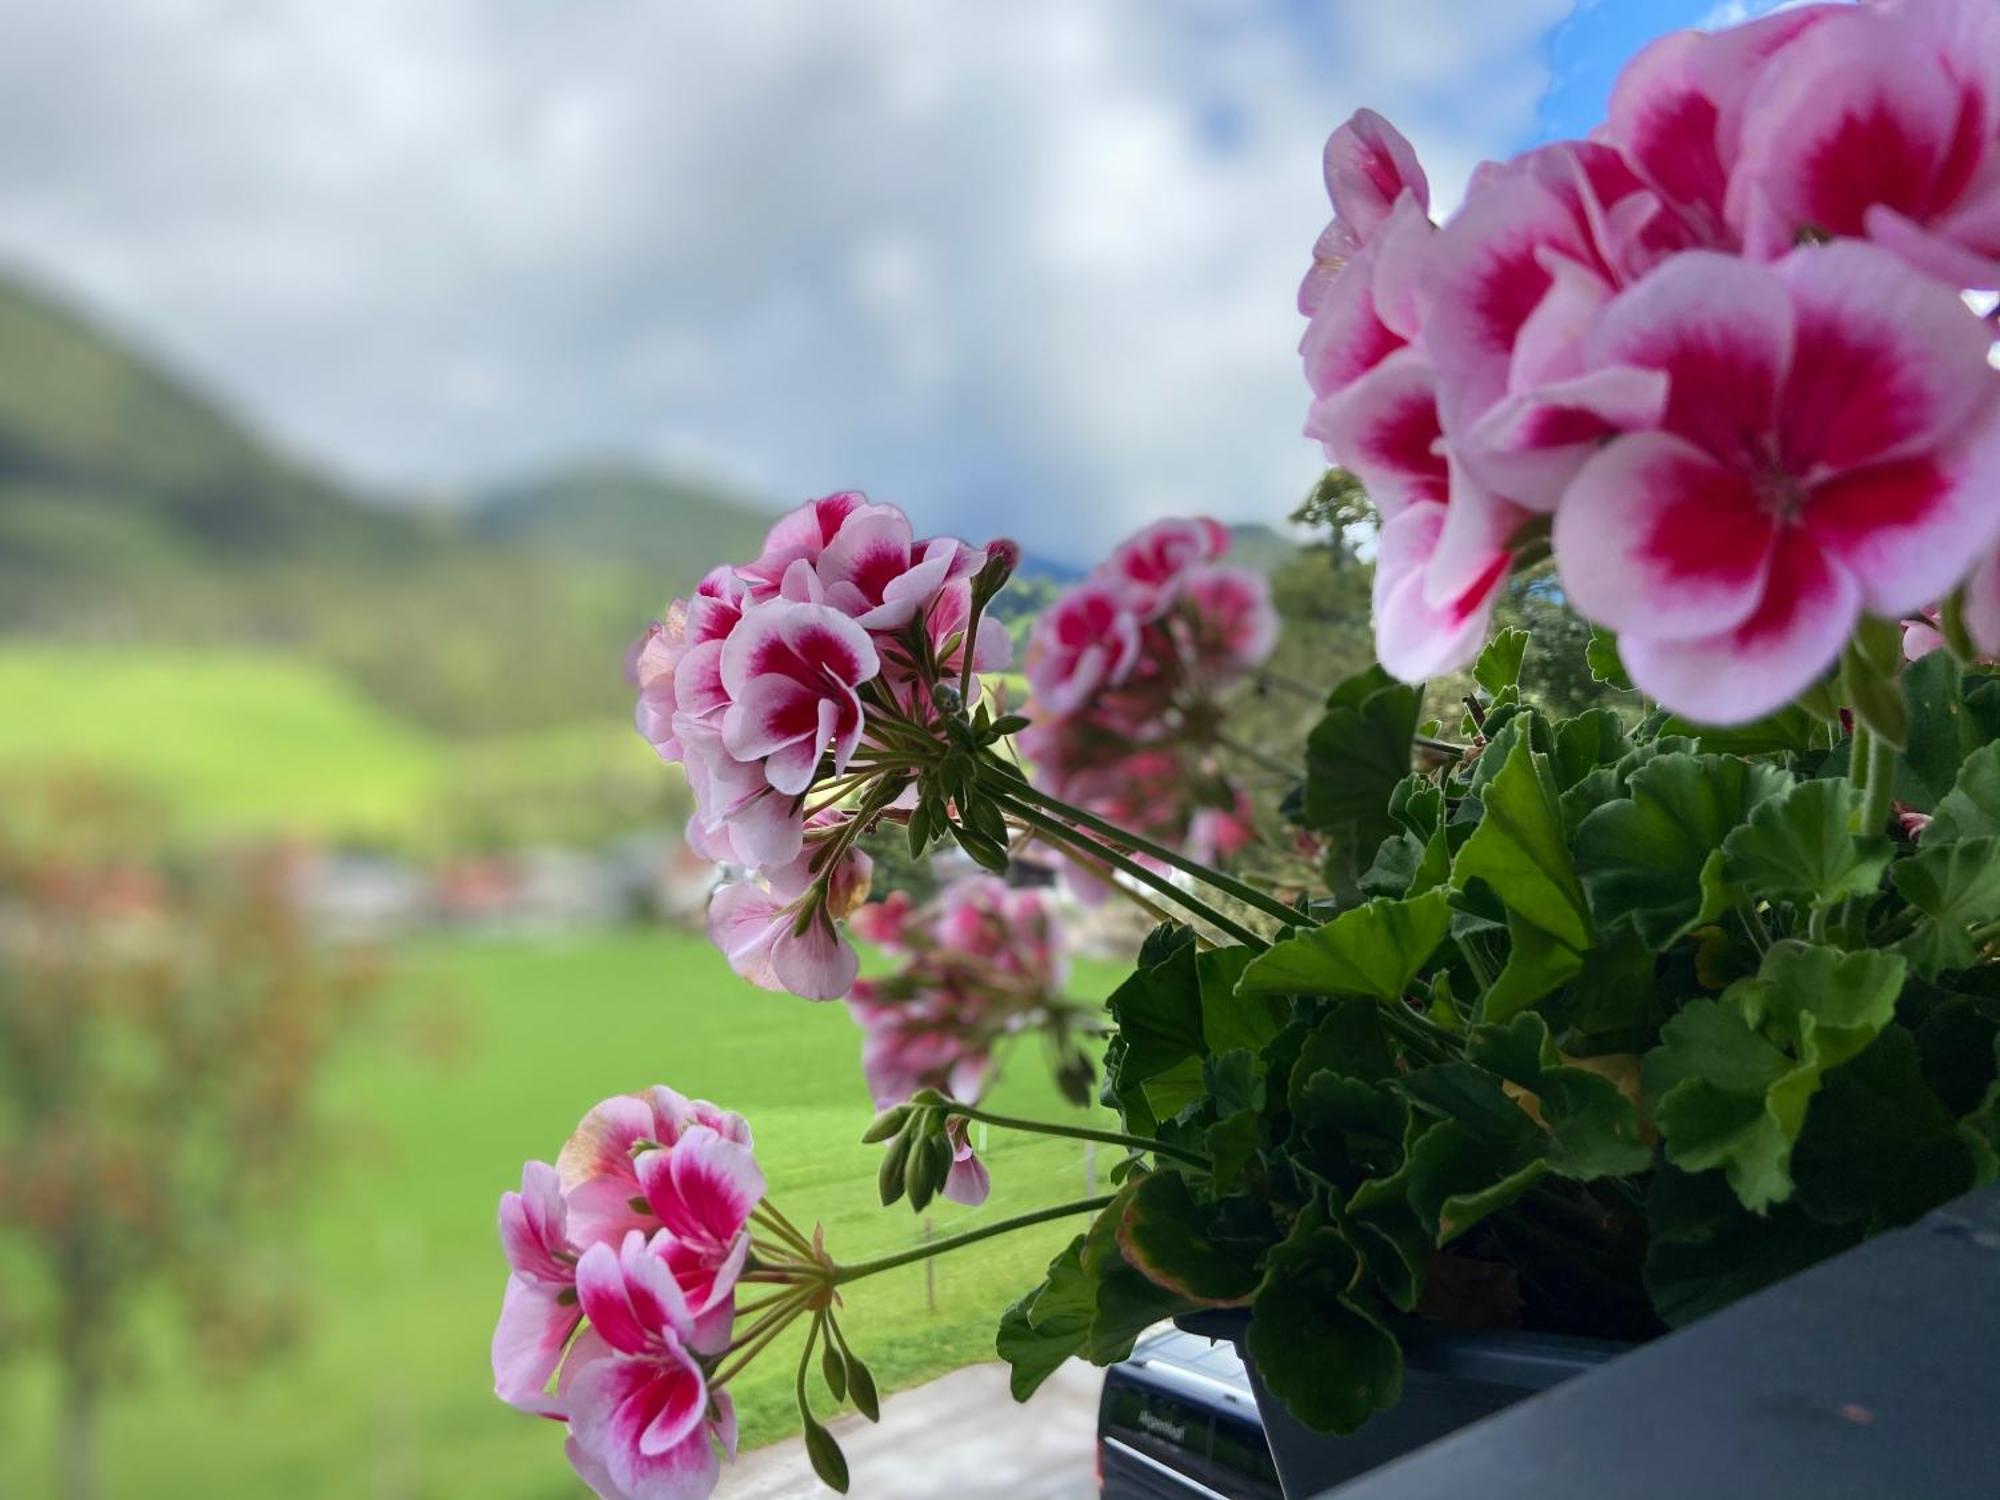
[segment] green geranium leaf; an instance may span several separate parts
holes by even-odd
[[[1971,967],[1978,955],[1967,928],[2000,917],[2000,838],[1983,837],[1924,847],[1913,857],[1896,862],[1891,877],[1899,893],[1923,915],[1915,932],[1898,944],[1898,949],[1926,979],[1945,971]]]
[[[1576,864],[1598,922],[1607,925],[1629,921],[1652,949],[1663,950],[1728,906],[1731,895],[1722,878],[1722,843],[1756,806],[1791,783],[1788,775],[1775,767],[1726,757],[1678,752],[1658,755],[1638,766],[1629,777],[1630,798],[1605,804],[1584,818],[1575,835]]]
[[[1246,1108],[1227,1115],[1205,1131],[1204,1138],[1212,1164],[1211,1173],[1218,1191],[1226,1193],[1237,1191],[1242,1185],[1249,1162],[1255,1157],[1260,1145],[1259,1114]]]
[[[1292,1090],[1293,1154],[1299,1165],[1321,1180],[1345,1192],[1373,1173],[1392,1173],[1402,1161],[1411,1118],[1407,1101],[1392,1089],[1322,1069]]]
[[[1497,695],[1505,689],[1518,686],[1521,669],[1530,638],[1527,631],[1516,628],[1499,630],[1484,646],[1473,667],[1474,680],[1490,695]]]
[[[1550,1135],[1545,1157],[1554,1172],[1579,1179],[1641,1172],[1650,1164],[1652,1152],[1643,1140],[1635,1103],[1603,1074],[1563,1062],[1543,1019],[1530,1011],[1515,1017],[1509,1024],[1474,1027],[1466,1051],[1471,1061],[1533,1095],[1536,1109]]]
[[[1906,972],[1901,958],[1881,952],[1840,953],[1833,949],[1788,941],[1774,945],[1755,976],[1733,984],[1719,1001],[1690,1001],[1661,1031],[1661,1045],[1644,1059],[1645,1088],[1672,1163],[1690,1172],[1721,1168],[1745,1207],[1759,1212],[1792,1196],[1791,1157],[1823,1074],[1859,1054],[1890,1021]]]
[[[1921,841],[1926,847],[1964,839],[2000,835],[2000,742],[1976,749],[1962,762],[1952,789],[1939,801],[1933,820],[1923,831]]]
[[[1842,778],[1805,781],[1765,800],[1753,810],[1748,823],[1733,830],[1724,841],[1724,877],[1751,899],[1792,900],[1823,906],[1846,897],[1874,894],[1894,851],[1889,838],[1881,835],[1859,836],[1852,831],[1856,804],[1850,784]]]
[[[1613,767],[1629,752],[1630,746],[1620,719],[1611,710],[1599,708],[1587,711],[1555,725],[1552,762],[1558,786],[1566,793],[1596,769]]]
[[[1205,1051],[1200,975],[1195,948],[1186,945],[1174,948],[1151,967],[1141,967],[1118,987],[1107,1002],[1125,1045],[1118,1072],[1120,1086],[1135,1085]]]
[[[1956,1119],[1925,1083],[1914,1036],[1900,1026],[1890,1026],[1848,1063],[1826,1074],[1822,1104],[1811,1112],[1793,1155],[1800,1207],[1822,1222],[1863,1224],[1870,1232],[1906,1224],[1980,1183],[1992,1154],[1959,1129]]]
[[[1420,711],[1421,689],[1393,681],[1377,667],[1340,685],[1330,697],[1326,713],[1308,736],[1303,813],[1306,825],[1326,833],[1359,864],[1395,829],[1387,810],[1391,792],[1411,771],[1411,749]]]
[[[1385,1081],[1397,1072],[1396,1057],[1390,1046],[1376,1001],[1355,998],[1336,1004],[1303,1038],[1290,1073],[1290,1097],[1296,1109],[1297,1093],[1313,1075],[1323,1070],[1369,1082]]]
[[[1590,946],[1592,931],[1588,907],[1569,854],[1558,796],[1546,757],[1536,754],[1525,737],[1516,741],[1503,767],[1484,788],[1482,819],[1453,862],[1452,881],[1462,891],[1473,880],[1484,881],[1506,907],[1517,951],[1524,951],[1524,973],[1508,986],[1502,1000],[1519,1005],[1533,998],[1537,983],[1560,966],[1547,950],[1554,945],[1579,954]],[[1517,924],[1528,924],[1547,937],[1545,943],[1523,944]]]
[[[1615,634],[1593,626],[1585,653],[1586,664],[1593,681],[1619,690],[1632,691],[1632,683],[1618,655]]]
[[[1141,1176],[1129,1180],[1109,1205],[1099,1213],[1086,1233],[1081,1255],[1081,1267],[1094,1289],[1094,1310],[1082,1353],[1093,1365],[1113,1364],[1129,1356],[1138,1336],[1154,1324],[1204,1305],[1173,1292],[1149,1279],[1126,1259],[1117,1235],[1136,1192],[1151,1177]]]
[[[1497,1022],[1507,1020],[1577,976],[1584,966],[1584,956],[1510,910],[1509,917],[1510,951],[1505,965],[1483,998],[1481,1012],[1487,1020]]]
[[[1247,1302],[1262,1278],[1260,1245],[1216,1235],[1218,1205],[1201,1203],[1190,1192],[1187,1178],[1179,1172],[1162,1170],[1141,1181],[1127,1203],[1115,1234],[1126,1261],[1158,1286],[1179,1297],[1204,1305],[1238,1305]]]
[[[1375,1317],[1348,1296],[1356,1259],[1341,1237],[1329,1229],[1309,1227],[1303,1219],[1300,1228],[1273,1253],[1272,1273],[1255,1300],[1245,1346],[1265,1384],[1300,1422],[1318,1433],[1349,1433],[1400,1399],[1403,1364],[1400,1345]]]
[[[1043,1282],[1008,1308],[1002,1317],[996,1339],[997,1354],[1010,1368],[1009,1391],[1016,1401],[1026,1401],[1066,1359],[1082,1353],[1096,1309],[1096,1287],[1081,1265],[1084,1236],[1078,1235],[1050,1263]]]
[[[1249,962],[1237,987],[1239,995],[1249,997],[1296,994],[1359,995],[1398,1004],[1449,929],[1450,911],[1443,890],[1403,901],[1375,900],[1344,913],[1325,926],[1279,943]]]
[[[1947,652],[1933,652],[1906,666],[1901,673],[1902,690],[1912,710],[1909,740],[1898,759],[1894,789],[1896,798],[1919,810],[1932,812],[1952,790],[1967,756],[1993,736],[1964,699],[1961,669]]]
[[[1859,1228],[1830,1226],[1816,1222],[1795,1205],[1782,1205],[1763,1215],[1745,1211],[1719,1173],[1690,1174],[1666,1165],[1655,1171],[1648,1201],[1649,1246],[1644,1269],[1645,1284],[1659,1314],[1670,1326],[1681,1326],[1787,1277],[1859,1242]]]
[[[1196,975],[1201,998],[1203,1043],[1208,1051],[1218,1053],[1240,1048],[1255,1051],[1269,1043],[1287,1023],[1290,1007],[1275,997],[1253,998],[1237,996],[1242,974],[1257,955],[1247,948],[1231,947],[1200,953],[1196,960]]]

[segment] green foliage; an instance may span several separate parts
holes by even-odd
[[[1848,741],[1828,696],[1721,731],[1656,713],[1631,724],[1608,702],[1553,720],[1532,700],[1535,645],[1507,632],[1477,662],[1465,754],[1417,741],[1421,694],[1371,670],[1335,688],[1309,748],[1304,820],[1332,837],[1330,919],[1257,950],[1197,951],[1184,929],[1162,928],[1116,999],[1107,1084],[1127,1131],[1167,1145],[1011,1320],[1002,1342],[1022,1385],[1038,1381],[1059,1349],[1115,1358],[1106,1304],[1142,1315],[1186,1305],[1251,1307],[1249,1350],[1273,1393],[1316,1430],[1350,1432],[1400,1392],[1397,1314],[1522,1320],[1530,1326],[1642,1337],[1717,1308],[2000,1173],[2000,770],[1996,684],[1937,655],[1903,669],[1869,638],[1848,675],[1876,674],[1874,716],[1900,736],[1897,789],[1938,813],[1920,843],[1860,825]],[[1597,637],[1584,652],[1610,692],[1619,676],[1613,642]],[[1497,1285],[1512,1299],[1497,1307],[1463,1290]]]

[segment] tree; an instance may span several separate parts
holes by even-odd
[[[320,1133],[312,1086],[331,1049],[362,1013],[374,977],[366,962],[323,954],[310,939],[290,898],[286,859],[272,852],[209,860],[171,859],[137,800],[90,779],[52,777],[0,788],[0,1234],[17,1241],[37,1275],[21,1331],[46,1349],[61,1375],[55,1451],[63,1500],[92,1500],[98,1493],[98,1423],[107,1386],[134,1366],[123,1339],[139,1295],[150,1291],[179,1304],[200,1353],[211,1364],[239,1361],[272,1349],[289,1329],[292,1295],[274,1252],[285,1230],[284,1208],[307,1180]]]

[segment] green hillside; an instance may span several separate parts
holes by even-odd
[[[466,519],[475,535],[565,558],[634,565],[647,571],[664,592],[688,589],[714,560],[754,558],[774,516],[741,498],[712,487],[630,466],[600,463],[574,466],[488,493]]]
[[[159,562],[190,557],[267,557],[310,550],[321,555],[379,554],[423,543],[432,529],[418,518],[357,502],[309,472],[278,457],[183,378],[141,355],[85,317],[18,282],[0,280],[0,556],[10,568],[93,568],[106,560]]]

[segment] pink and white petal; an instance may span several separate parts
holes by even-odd
[[[672,679],[673,698],[679,712],[698,719],[716,715],[729,704],[730,694],[723,684],[720,670],[723,647],[722,640],[708,640],[689,648],[677,664]]]
[[[818,728],[824,700],[820,693],[788,675],[772,672],[750,679],[722,717],[722,744],[732,757],[746,762],[759,760],[801,740],[811,740]],[[771,783],[792,794],[804,790],[804,786],[784,786],[774,778]],[[816,744],[811,751],[816,759]]]
[[[1867,611],[1888,619],[1916,612],[1948,592],[1964,576],[1968,558],[1981,555],[2000,538],[2000,432],[1944,461],[1928,457],[1850,471],[1812,489],[1800,516],[1801,524],[1829,554],[1837,558],[1860,582]]]
[[[548,1386],[562,1360],[564,1350],[582,1315],[570,1288],[517,1275],[509,1277],[490,1349],[496,1394],[504,1403],[540,1415],[549,1410]]]
[[[1944,647],[1945,641],[1939,630],[1932,625],[1922,621],[1906,621],[1903,626],[1902,639],[1902,650],[1904,658],[1909,661],[1916,661]]]
[[[688,1243],[711,1247],[719,1257],[734,1243],[765,1190],[765,1181],[749,1146],[725,1139],[707,1126],[692,1126],[670,1152],[646,1153],[637,1161],[641,1186],[655,1212],[669,1231]]]
[[[1428,182],[1410,142],[1380,114],[1365,108],[1357,111],[1330,135],[1323,152],[1323,171],[1328,194],[1340,218],[1364,241],[1370,238],[1387,218],[1393,205],[1406,191],[1421,208],[1429,206]]]
[[[531,1161],[524,1164],[521,1191],[502,1194],[499,1212],[499,1227],[503,1250],[513,1270],[538,1280],[566,1284],[571,1277],[566,1262],[560,1257],[567,1252],[566,1208],[558,1169],[547,1163]]]
[[[1377,237],[1377,248],[1371,259],[1373,264],[1371,294],[1378,320],[1392,333],[1414,343],[1421,333],[1421,286],[1425,262],[1438,230],[1416,198],[1407,196],[1397,201]]]
[[[1992,332],[1953,290],[1917,274],[1884,249],[1860,243],[1840,243],[1797,250],[1777,266],[1797,308],[1796,356],[1779,411],[1782,458],[1788,473],[1807,476],[1913,456],[1956,442],[1975,424],[1990,418],[2000,377],[1986,363]]]
[[[804,821],[797,798],[766,789],[734,806],[728,813],[730,837],[734,847],[745,861],[758,866],[786,863],[797,857],[803,845]]]
[[[822,604],[827,602],[827,590],[813,564],[804,558],[795,560],[787,566],[777,592],[777,599],[789,603]]]
[[[1515,344],[1521,331],[1552,285],[1546,251],[1585,263],[1592,254],[1576,213],[1525,168],[1498,172],[1437,235],[1424,265],[1421,290],[1424,342],[1439,373],[1440,405],[1447,431],[1463,430],[1506,391]]]
[[[1868,239],[1901,259],[1914,270],[1954,288],[1989,291],[2000,288],[2000,232],[1983,221],[1989,209],[2000,210],[2000,192],[1986,192],[1979,216],[1953,217],[1944,221],[1950,231],[1929,228],[1886,206],[1873,204],[1866,212],[1864,222]]]
[[[1730,256],[1695,250],[1676,257],[1611,301],[1586,341],[1585,358],[1589,368],[1631,367],[1662,372],[1668,377],[1667,404],[1658,424],[1728,463],[1768,461],[1763,449],[1775,419],[1780,390],[1794,364],[1795,320],[1784,284],[1771,269]]]
[[[1964,185],[1949,179],[1965,169],[1959,159],[1960,96],[1903,24],[1860,7],[1792,42],[1764,73],[1744,110],[1740,158],[1732,181],[1730,208],[1740,219],[1746,186],[1755,188],[1787,240],[1806,230],[1823,236],[1858,237],[1864,232],[1866,209],[1880,203],[1921,220]]]
[[[780,931],[771,949],[771,967],[783,988],[794,995],[818,1002],[846,997],[858,975],[859,956],[822,912],[801,934],[788,925]]]
[[[780,626],[784,639],[810,678],[827,677],[855,686],[874,677],[880,669],[879,657],[865,627],[828,606],[793,606]]]
[[[601,1101],[586,1114],[557,1157],[556,1169],[561,1186],[571,1194],[585,1183],[604,1176],[634,1183],[629,1150],[637,1140],[652,1138],[653,1114],[644,1100],[625,1093]]]
[[[1458,603],[1470,593],[1482,592],[1495,579],[1504,577],[1512,561],[1507,542],[1529,518],[1529,513],[1477,482],[1462,463],[1452,464],[1450,498],[1432,553],[1424,568],[1423,598],[1427,607],[1456,612]]]
[[[889,581],[882,591],[882,604],[859,621],[872,631],[900,628],[933,600],[949,579],[964,549],[952,538],[939,538],[926,543],[907,569]]]
[[[596,1177],[570,1190],[568,1205],[569,1228],[573,1244],[581,1250],[596,1244],[620,1245],[627,1234],[635,1230],[648,1233],[659,1227],[651,1216],[632,1207],[632,1200],[637,1194],[636,1179],[629,1170],[628,1160],[628,1170],[624,1175]]]
[[[1479,594],[1455,601],[1443,610],[1424,604],[1424,572],[1445,522],[1445,505],[1417,504],[1383,526],[1379,539],[1374,587],[1376,651],[1383,668],[1402,681],[1418,682],[1469,663],[1483,642],[1504,570]]]
[[[2000,547],[1983,555],[1966,580],[1962,601],[1963,620],[1973,643],[1982,655],[1988,657],[2000,656]]]
[[[604,1242],[590,1246],[578,1260],[576,1290],[583,1315],[589,1319],[592,1328],[606,1343],[621,1354],[644,1354],[659,1343],[652,1331],[641,1322],[628,1291],[621,1249]],[[642,1232],[636,1230],[627,1235],[624,1245],[645,1241]]]
[[[1603,138],[1623,151],[1649,183],[1677,205],[1702,210],[1704,221],[1719,224],[1727,185],[1727,172],[1719,154],[1719,104],[1700,83],[1690,65],[1696,53],[1714,44],[1701,32],[1683,31],[1664,35],[1640,51],[1621,72],[1609,102]]]
[[[670,1250],[674,1237],[664,1228],[649,1236],[639,1233],[628,1234],[620,1249],[620,1265],[634,1315],[657,1343],[672,1348],[684,1343],[693,1333],[692,1315],[671,1263]],[[643,1153],[640,1162],[649,1156],[672,1156],[681,1149],[678,1144],[669,1150]],[[706,1131],[708,1127],[694,1126],[691,1131]]]
[[[1348,468],[1360,480],[1379,513],[1387,519],[1418,501],[1444,501],[1448,492],[1448,478],[1436,401],[1436,378],[1421,351],[1406,347],[1389,356],[1364,376],[1313,405],[1304,431],[1322,442],[1329,459]]]
[[[714,1413],[709,1425],[711,1434],[720,1445],[725,1457],[732,1460],[738,1455],[738,1421],[732,1399],[726,1390],[711,1390],[711,1401]]]
[[[1370,245],[1357,254],[1326,287],[1302,337],[1299,348],[1307,383],[1316,396],[1330,395],[1362,375],[1407,341],[1384,324],[1374,304],[1373,283],[1376,247]]]
[[[982,1205],[989,1197],[991,1185],[990,1172],[982,1161],[968,1149],[962,1156],[955,1156],[940,1190],[941,1197],[962,1206],[975,1208]]]
[[[807,790],[816,779],[821,754],[833,739],[840,717],[839,705],[823,696],[813,703],[814,722],[806,734],[772,751],[765,760],[765,774],[774,791],[790,796],[797,796]]]
[[[662,1461],[691,1436],[707,1447],[702,1421],[706,1405],[706,1387],[697,1366],[677,1350],[672,1357],[612,1358],[595,1362],[579,1374],[569,1392],[571,1436],[581,1449],[602,1464],[613,1482],[636,1500],[666,1491],[648,1490]]]
[[[779,933],[791,919],[777,899],[750,881],[727,883],[717,888],[710,900],[706,920],[708,937],[739,976],[761,987],[775,991],[783,988],[772,965],[772,949]]]
[[[1702,724],[1723,725],[1752,721],[1785,706],[1813,684],[1836,662],[1861,614],[1861,589],[1841,564],[1828,559],[1800,528],[1787,528],[1773,552],[1764,595],[1755,613],[1731,629],[1707,637],[1674,639],[1621,631],[1619,653],[1636,686],[1667,708]]]
[[[1611,285],[1597,270],[1552,251],[1542,257],[1551,279],[1548,288],[1519,330],[1509,364],[1508,390],[1518,392],[1574,376],[1582,369],[1584,336],[1590,331],[1615,293]]]
[[[1639,629],[1655,640],[1706,640],[1747,620],[1761,603],[1777,532],[1750,482],[1683,439],[1664,433],[1639,433],[1618,438],[1586,463],[1572,482],[1556,514],[1552,541],[1568,603],[1587,619],[1622,633]]]
[[[1666,407],[1669,380],[1662,372],[1617,365],[1535,388],[1499,401],[1483,415],[1466,436],[1462,447],[1464,466],[1480,482],[1532,511],[1553,512],[1575,474],[1605,441],[1623,431],[1655,427]]]

